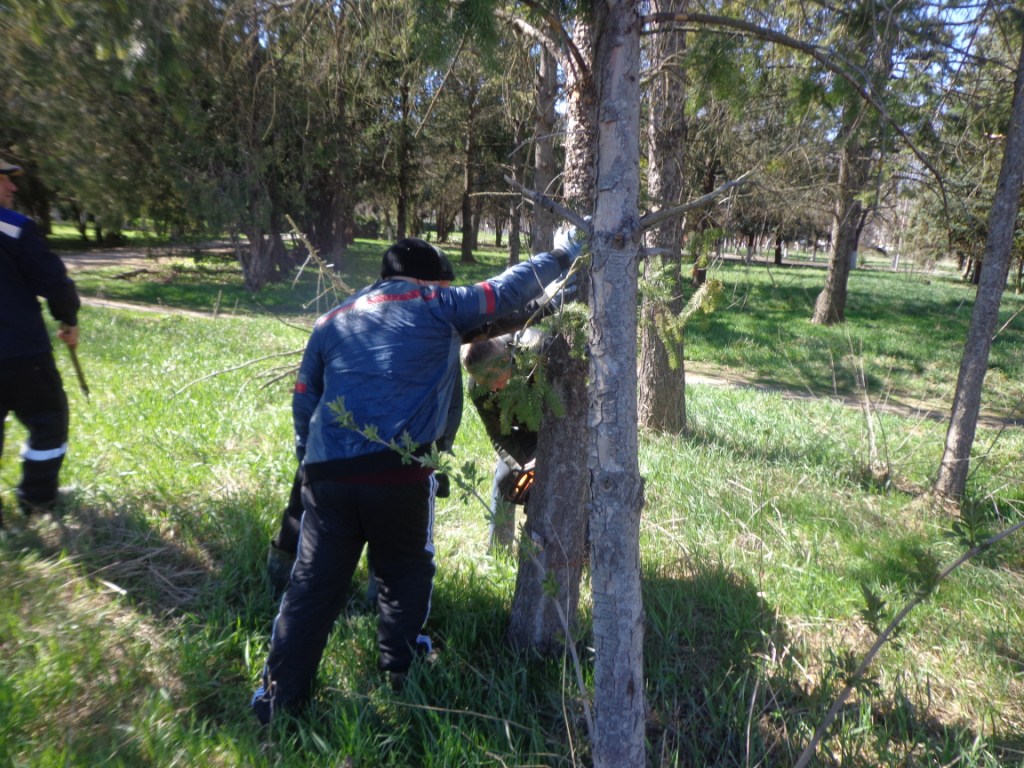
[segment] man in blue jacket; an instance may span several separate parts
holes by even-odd
[[[303,511],[301,490],[303,482],[303,472],[301,462],[295,473],[287,505],[283,511],[277,535],[270,542],[267,560],[267,572],[274,600],[279,601],[288,583],[298,547],[301,519]],[[435,443],[439,451],[451,453],[456,435],[461,423],[463,403],[463,393],[461,382],[455,389],[444,433]],[[440,273],[428,276],[441,287],[449,287],[455,279],[453,266],[443,251],[437,249]],[[377,587],[371,568],[367,593],[367,608],[376,609]],[[446,476],[437,474],[438,483],[437,498],[444,498],[450,495],[450,483]],[[382,278],[387,276],[383,273],[388,267],[385,262],[382,271]]]
[[[430,639],[422,632],[429,612],[434,572],[433,517],[437,482],[431,470],[388,446],[394,443],[408,447],[415,456],[423,455],[444,434],[450,405],[459,381],[461,335],[523,307],[569,266],[581,248],[568,234],[557,239],[555,250],[510,268],[499,276],[470,287],[439,286],[440,256],[431,244],[414,238],[397,241],[384,254],[381,279],[318,319],[304,353],[292,400],[297,452],[304,465],[303,514],[296,561],[275,622],[261,684],[250,704],[264,725],[278,712],[298,709],[311,698],[316,672],[330,631],[341,610],[364,544],[379,586],[378,667],[388,672],[392,686],[399,690],[416,655],[430,652]]]
[[[58,476],[67,448],[69,417],[67,400],[56,365],[38,297],[46,299],[51,314],[60,324],[57,336],[72,349],[78,344],[77,312],[81,304],[73,282],[68,276],[64,264],[48,247],[31,219],[11,209],[17,187],[11,178],[22,173],[21,167],[0,161],[0,452],[3,446],[3,422],[12,411],[28,430],[28,438],[22,450],[22,479],[15,492],[21,509],[26,513],[51,508],[58,498]]]

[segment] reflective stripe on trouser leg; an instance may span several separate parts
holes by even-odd
[[[22,464],[22,479],[16,492],[20,502],[24,504],[45,504],[56,500],[58,489],[58,477],[68,446],[69,415],[67,401],[59,374],[55,368],[39,367],[26,377],[34,390],[14,408],[15,415],[28,431],[28,437],[21,452]]]

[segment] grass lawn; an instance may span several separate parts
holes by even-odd
[[[0,479],[7,516],[21,524],[0,546],[0,766],[567,766],[588,764],[587,737],[573,674],[562,661],[539,663],[514,654],[502,642],[517,570],[514,558],[487,555],[485,510],[459,495],[439,503],[437,528],[438,568],[430,630],[445,641],[441,659],[430,668],[415,667],[407,691],[393,695],[376,669],[375,620],[355,601],[332,635],[320,672],[317,703],[308,718],[260,731],[246,706],[263,661],[275,607],[264,578],[266,546],[286,501],[293,470],[288,376],[317,307],[315,276],[248,298],[232,265],[181,257],[128,281],[101,270],[75,272],[84,294],[208,311],[203,318],[88,306],[83,311],[80,356],[93,393],[89,402],[77,391],[66,353],[57,351],[73,410],[71,449],[62,478],[71,491],[62,515],[23,522],[11,511],[22,428],[9,421]],[[649,763],[658,766],[791,766],[884,620],[915,594],[935,568],[953,561],[969,544],[1022,518],[1024,427],[983,425],[976,443],[969,502],[959,517],[929,505],[919,493],[934,479],[946,430],[940,419],[875,410],[870,415],[892,482],[880,482],[870,471],[865,412],[845,406],[840,394],[860,394],[855,372],[864,370],[868,399],[949,404],[970,309],[971,290],[948,277],[870,268],[852,274],[848,324],[826,330],[806,321],[825,274],[819,269],[769,269],[729,263],[714,268],[726,298],[715,313],[695,319],[687,331],[687,362],[818,396],[797,401],[761,388],[688,385],[690,435],[640,437],[646,502],[642,524]],[[956,570],[909,618],[858,687],[818,755],[820,766],[994,766],[1024,765],[1024,544],[1015,536]],[[1015,416],[1024,390],[1020,297],[1005,296],[1005,327],[996,340],[984,406],[994,415]],[[475,413],[467,408],[456,445],[458,462],[473,461],[487,479],[493,455]],[[360,242],[340,268],[346,282],[359,287],[375,275],[383,243]],[[499,268],[501,253],[483,250],[479,266],[455,265],[461,281],[476,281]],[[591,651],[585,614],[579,644],[588,680]]]

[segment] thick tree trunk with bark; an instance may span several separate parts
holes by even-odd
[[[531,492],[531,506],[541,504],[552,511],[529,513],[537,520],[547,519],[548,537],[558,540],[559,558],[567,563],[583,562],[585,554],[585,537],[577,535],[587,530],[587,457],[582,451],[564,451],[566,435],[577,435],[576,446],[587,443],[587,410],[578,406],[587,402],[586,369],[578,364],[551,367],[550,381],[555,390],[575,398],[575,402],[565,402],[566,412],[559,420],[546,415],[540,427],[539,446],[563,446],[562,450],[547,455],[536,486]],[[512,612],[520,626],[514,642],[546,653],[564,647],[566,619],[571,627],[576,620],[575,614],[561,618],[551,605],[536,606],[536,596],[551,588],[543,582],[546,576],[564,580],[556,583],[556,594],[566,596],[579,595],[581,571],[566,566],[549,571],[535,566],[529,550],[523,549],[520,553],[516,592]],[[566,141],[575,148],[569,152],[564,174],[564,185],[570,207],[589,212],[592,199],[584,195],[593,190],[593,145],[581,140],[594,135],[593,82],[589,72],[573,70],[567,84],[571,138]],[[585,57],[590,60],[589,32],[584,24],[576,29],[576,42]],[[545,498],[548,494],[561,494],[566,489],[566,507],[557,511]],[[588,276],[585,272],[578,275],[580,301],[586,301]],[[575,608],[576,602],[563,599],[558,605]],[[551,345],[568,345],[567,339],[555,339]],[[538,455],[538,468],[543,459]]]
[[[591,68],[583,71],[573,67],[566,73],[566,93],[567,105],[566,118],[564,195],[568,203],[591,205],[595,198],[595,184],[594,151],[597,131],[596,118],[597,97]],[[590,27],[583,23],[577,23],[573,31],[573,41],[580,52],[586,57],[589,65],[593,45]]]
[[[591,499],[590,530],[594,636],[594,713],[593,758],[595,768],[618,768],[645,765],[645,688],[643,674],[643,611],[640,574],[639,529],[643,492],[638,463],[636,376],[637,343],[636,314],[638,261],[640,256],[639,205],[640,21],[637,3],[618,0],[595,5],[595,38],[594,71],[598,110],[595,181],[598,192],[594,209],[591,276],[589,463]]]
[[[668,253],[650,257],[644,262],[644,277],[650,281],[656,275],[659,285],[650,285],[643,295],[641,314],[638,396],[638,418],[641,426],[653,430],[679,434],[686,430],[685,376],[683,340],[669,341],[659,330],[659,318],[667,314],[674,316],[682,309],[681,246],[684,219],[680,217],[650,233],[648,239],[650,245]],[[684,195],[687,128],[685,109],[686,82],[679,60],[685,52],[686,43],[685,32],[676,30],[657,34],[652,39],[650,59],[657,72],[649,90],[648,196],[656,207],[665,208],[681,203]],[[678,13],[686,10],[689,0],[656,0],[652,5],[652,12]]]
[[[556,336],[547,347],[547,371],[565,411],[559,416],[545,406],[536,459],[536,477],[527,508],[526,521],[520,542],[519,566],[508,637],[514,647],[532,649],[549,656],[564,652],[566,642],[571,642],[576,625],[586,541],[586,526],[583,518],[587,491],[585,474],[579,471],[571,475],[563,470],[567,445],[583,445],[586,441],[587,394],[585,384],[585,363],[573,356],[564,337]]]
[[[961,498],[966,488],[970,456],[975,436],[983,385],[1003,291],[1006,285],[1015,228],[1024,178],[1024,44],[1022,44],[1015,80],[1011,122],[1008,128],[1003,160],[988,223],[988,233],[977,294],[960,369],[944,451],[935,487],[936,493],[951,498]]]

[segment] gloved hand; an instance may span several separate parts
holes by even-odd
[[[553,250],[564,252],[569,258],[570,262],[578,258],[582,250],[583,233],[578,230],[574,225],[566,225],[558,230],[555,234],[554,241]]]
[[[435,477],[437,481],[437,489],[435,495],[438,498],[449,498],[451,491],[450,478],[445,473],[435,473]]]

